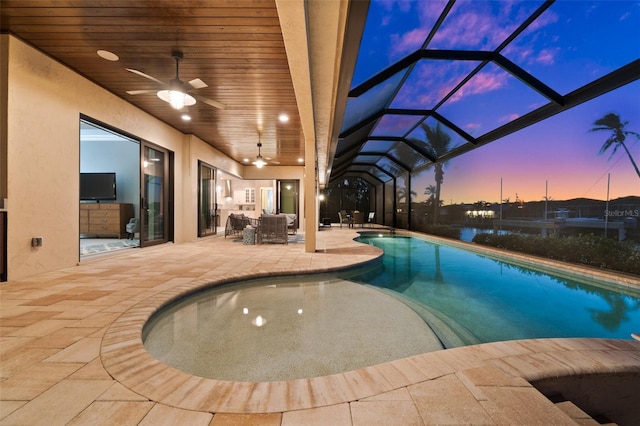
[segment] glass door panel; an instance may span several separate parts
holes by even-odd
[[[299,215],[299,180],[278,180],[279,204],[279,208],[278,206],[279,213],[290,214],[296,214],[295,225],[295,229],[298,229],[300,220]]]
[[[219,221],[217,207],[215,173],[215,169],[211,166],[199,161],[199,177],[198,228],[198,237],[215,234]]]
[[[260,204],[261,208],[261,212],[268,214],[274,214],[276,211],[274,207],[273,188],[269,187],[260,187],[260,197],[261,201]]]
[[[167,225],[166,221],[167,213],[168,186],[166,181],[168,168],[167,157],[166,152],[154,147],[145,144],[142,146],[141,213],[142,222],[141,233],[141,241],[142,245],[151,245],[157,243],[162,243],[168,241],[167,234]]]

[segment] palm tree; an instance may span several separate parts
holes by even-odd
[[[401,204],[402,201],[407,202],[407,194],[406,187],[403,187],[398,189],[397,194],[397,202]],[[417,193],[413,191],[410,191],[409,194],[411,200],[413,200],[417,195]]]
[[[430,146],[429,149],[436,159],[448,151],[451,140],[451,136],[443,130],[439,122],[433,127],[423,123],[419,126],[425,131],[426,140]],[[443,182],[444,172],[444,162],[437,161],[434,166],[436,187],[434,209],[434,224],[438,222],[440,201],[441,186]]]
[[[606,131],[611,132],[611,134],[601,147],[599,154],[602,154],[613,146],[613,149],[609,158],[610,159],[616,152],[619,147],[622,146],[630,160],[639,178],[640,176],[640,171],[625,143],[626,136],[634,136],[640,140],[640,134],[636,132],[625,129],[629,122],[627,121],[622,122],[618,114],[612,113],[607,113],[607,114],[593,123],[595,127],[589,130],[592,132],[599,131]]]
[[[424,195],[428,195],[429,197],[427,201],[426,202],[431,204],[435,204],[435,199],[436,189],[435,185],[430,185],[425,188]]]

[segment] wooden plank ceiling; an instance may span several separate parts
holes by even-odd
[[[298,159],[305,157],[299,116],[278,16],[274,0],[123,0],[2,0],[0,14],[2,31],[11,33],[58,60],[113,93],[185,133],[192,133],[237,161],[249,158],[252,162],[257,154],[258,128],[262,129],[262,155],[277,165],[299,165]],[[223,103],[227,108],[219,109],[200,101],[187,109],[192,121],[184,122],[180,113],[158,98],[154,92],[132,96],[126,91],[159,89],[160,84],[125,69],[129,67],[168,83],[176,75],[176,67],[171,55],[174,50],[182,51],[184,58],[179,65],[179,78],[184,82],[199,78],[209,86],[189,92]],[[114,52],[120,59],[116,62],[107,61],[96,54],[99,49]],[[289,123],[279,123],[278,118],[282,112],[289,116]]]

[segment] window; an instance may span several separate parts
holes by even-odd
[[[253,188],[246,188],[245,191],[245,203],[255,203],[255,189]]]

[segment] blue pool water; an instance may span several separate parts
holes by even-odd
[[[640,289],[623,293],[609,290],[599,283],[589,283],[548,274],[503,262],[471,252],[414,238],[395,236],[378,237],[372,234],[360,237],[360,241],[383,248],[385,254],[377,261],[338,272],[300,276],[275,276],[204,288],[176,300],[156,312],[144,326],[142,334],[145,347],[150,354],[165,363],[190,374],[214,379],[257,382],[299,379],[334,374],[441,349],[487,342],[529,338],[574,337],[630,338],[631,333],[640,331]]]
[[[612,291],[600,285],[553,275],[500,261],[471,252],[410,237],[394,236],[362,236],[358,240],[384,249],[382,261],[377,269],[349,279],[372,285],[404,299],[432,325],[437,333],[450,342],[447,346],[516,339],[562,337],[589,337],[630,339],[630,333],[640,331],[640,291],[627,290],[623,293]],[[461,340],[450,339],[452,334]]]

